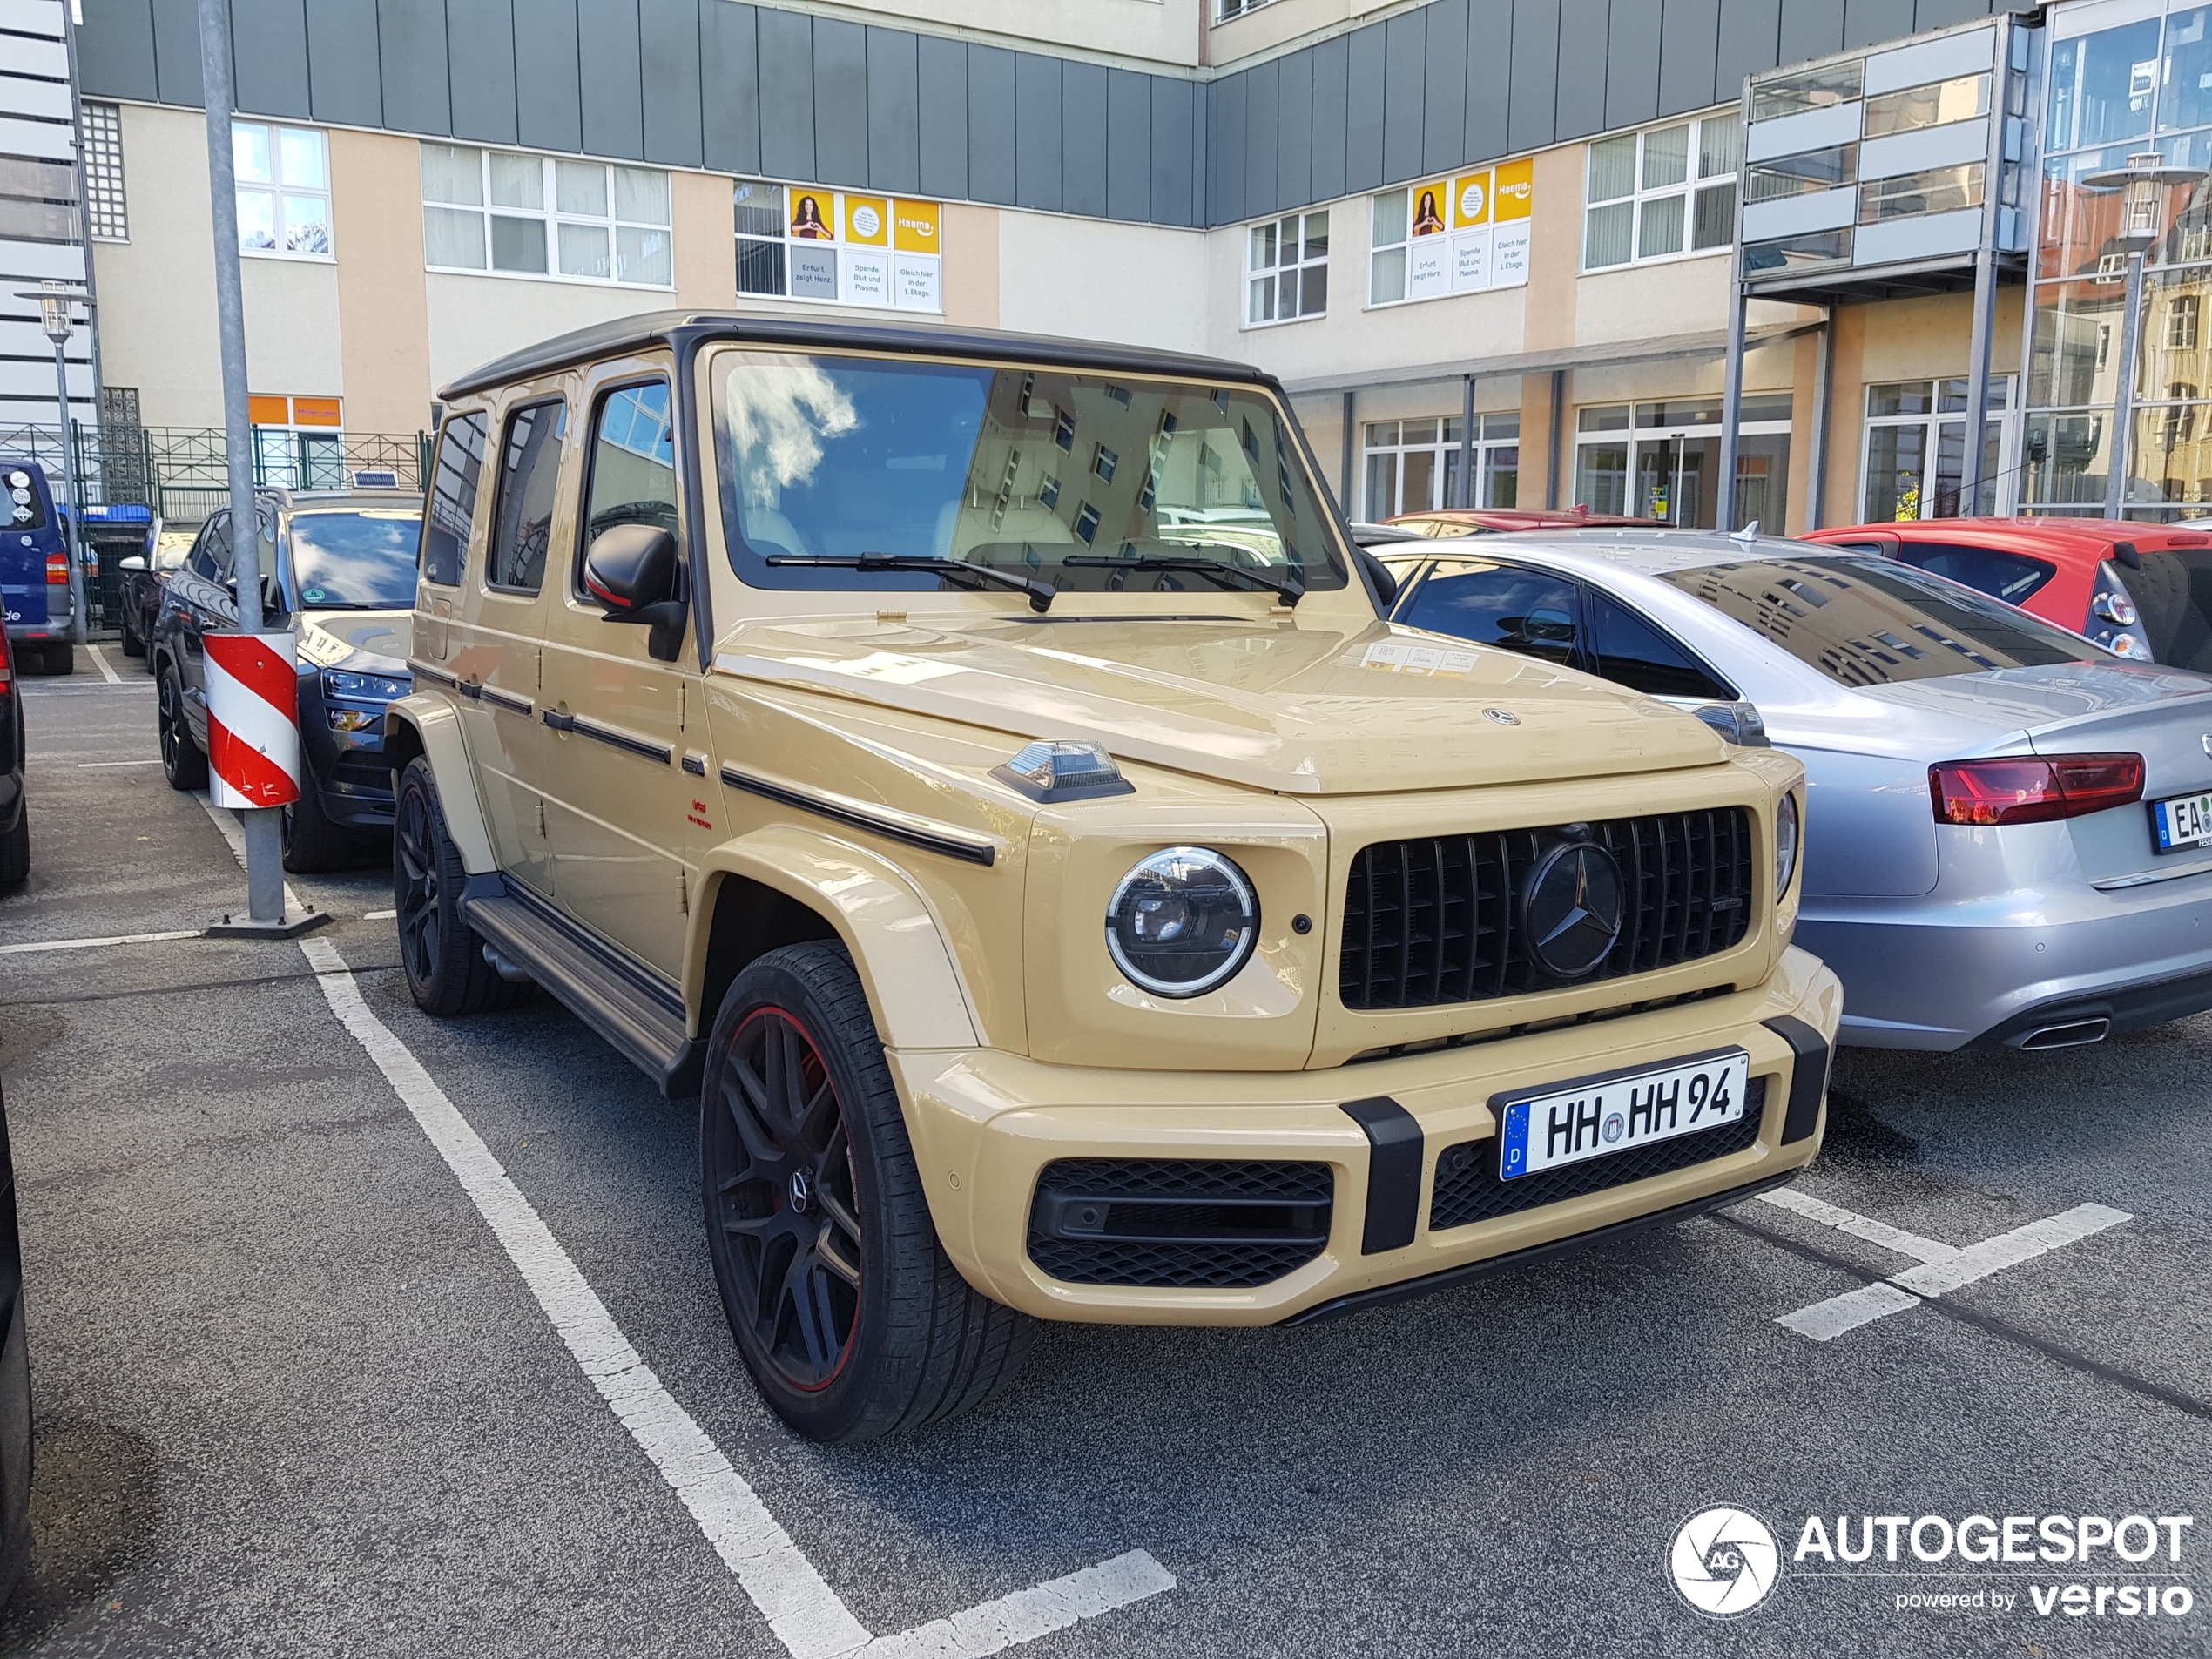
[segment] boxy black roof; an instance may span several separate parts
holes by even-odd
[[[879,353],[1005,358],[1056,368],[1271,384],[1271,378],[1249,364],[1133,347],[981,329],[808,320],[767,314],[751,315],[669,310],[610,320],[557,336],[485,364],[444,387],[439,396],[448,400],[577,364],[652,347],[725,339],[806,350],[840,349]]]

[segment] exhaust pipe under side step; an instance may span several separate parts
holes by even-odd
[[[2017,1041],[2016,1046],[2022,1050],[2044,1050],[2089,1045],[2102,1042],[2110,1031],[2112,1022],[2108,1017],[2099,1016],[2058,1023],[2035,1028]]]

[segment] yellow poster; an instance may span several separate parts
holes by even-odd
[[[889,203],[882,198],[848,195],[843,198],[846,223],[845,239],[851,243],[881,246],[890,245]]]
[[[1495,171],[1494,190],[1494,219],[1500,222],[1529,219],[1533,199],[1533,159],[1524,159],[1501,165]]]
[[[1453,181],[1453,228],[1465,229],[1487,225],[1491,219],[1493,185],[1493,173],[1486,171],[1460,176]]]
[[[931,202],[900,199],[894,203],[894,245],[900,251],[940,254],[940,205]]]
[[[1443,209],[1452,195],[1450,180],[1436,180],[1413,186],[1412,236],[1415,238],[1438,234],[1447,229]]]

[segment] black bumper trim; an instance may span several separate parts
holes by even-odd
[[[1793,1182],[1799,1171],[1794,1170],[1689,1202],[1572,1236],[1421,1277],[1355,1292],[1317,1305],[1277,1322],[1288,1327],[1324,1321],[1374,1306],[1456,1287],[1492,1274],[1526,1266],[1656,1227],[1687,1220]]]
[[[1404,1107],[1388,1096],[1376,1096],[1343,1103],[1339,1108],[1361,1126],[1372,1148],[1361,1251],[1370,1255],[1410,1246],[1416,1235],[1426,1138],[1418,1123]]]
[[[2051,1026],[2104,1019],[2110,1022],[2106,1036],[2161,1024],[2212,1008],[2212,973],[2196,973],[2128,986],[2098,995],[2057,999],[2015,1015],[1963,1046],[1967,1050],[1981,1051],[2018,1048],[2027,1035]]]
[[[1831,1044],[1815,1028],[1794,1016],[1784,1015],[1763,1023],[1791,1046],[1794,1057],[1791,1083],[1780,1143],[1785,1145],[1803,1140],[1815,1132],[1827,1090],[1833,1052]]]

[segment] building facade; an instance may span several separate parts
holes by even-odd
[[[745,307],[1108,338],[1255,361],[1283,377],[1347,510],[1365,518],[1451,504],[1568,506],[1715,523],[1723,368],[1746,186],[1773,187],[1744,157],[1747,76],[1988,17],[1996,0],[970,0],[810,7],[683,0],[232,0],[239,203],[254,423],[302,480],[354,434],[411,434],[429,423],[438,384],[545,334],[646,308]],[[1936,292],[1750,304],[1735,469],[1736,517],[1777,529],[1958,509],[1971,294]],[[92,256],[101,301],[100,370],[153,427],[219,425],[207,176],[192,0],[84,0],[78,55],[85,132],[112,135]],[[2026,283],[1997,290],[1987,506],[2050,500],[2096,472],[2094,344],[2110,289],[2040,251],[2033,368],[2022,374]],[[2148,141],[2195,107],[2155,89],[2124,120],[2106,107],[2118,44],[2080,47],[2064,160]],[[2087,43],[2150,19],[2155,44],[2121,78],[2192,74],[2187,7],[2102,0],[2053,10],[2049,35]],[[2148,387],[2189,387],[2142,414],[2161,475],[2195,480],[2201,443],[2195,335],[2178,320]],[[1960,211],[1999,183],[1958,175],[1880,195],[1892,219]],[[1925,89],[1924,125],[1966,118],[1975,91]],[[2161,264],[2155,293],[2177,320],[2195,290]]]

